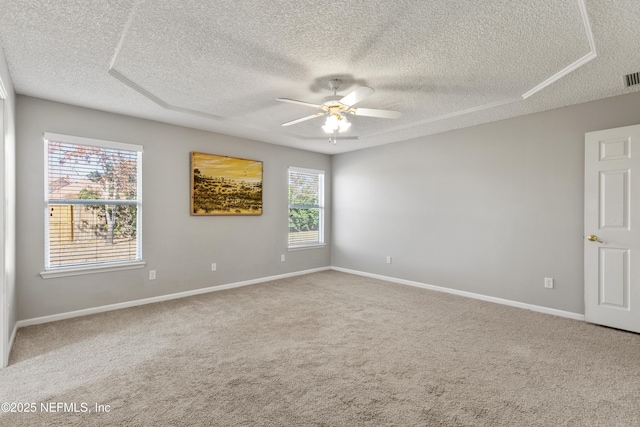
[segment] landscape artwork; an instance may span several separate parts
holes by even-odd
[[[196,152],[191,152],[191,215],[262,215],[262,162],[258,161]]]

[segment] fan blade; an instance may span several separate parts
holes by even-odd
[[[302,122],[308,120],[325,115],[325,113],[324,112],[320,112],[315,114],[301,118],[284,123],[280,126],[288,126]]]
[[[286,98],[276,98],[277,101],[302,105],[310,107],[318,108],[322,107],[320,105],[316,104],[314,104],[302,101],[295,100]]]
[[[401,113],[397,111],[385,110],[365,108],[355,108],[355,109],[348,111],[352,114],[359,116],[363,116],[380,118],[395,119],[401,117]]]
[[[342,98],[339,102],[347,106],[352,106],[361,101],[375,92],[374,88],[363,86],[356,89],[347,95]]]

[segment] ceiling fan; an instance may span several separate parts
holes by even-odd
[[[297,104],[320,109],[321,111],[311,115],[283,123],[282,126],[289,126],[318,117],[327,116],[325,123],[322,128],[325,132],[334,134],[331,139],[336,144],[336,134],[347,130],[351,125],[346,118],[346,114],[361,116],[391,119],[399,118],[402,114],[398,111],[353,107],[358,103],[375,92],[373,88],[366,86],[359,87],[345,96],[338,96],[337,91],[342,81],[338,79],[333,79],[329,81],[329,87],[334,94],[323,99],[321,104],[316,104],[285,98],[276,98],[277,101]]]

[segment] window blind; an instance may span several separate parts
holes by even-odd
[[[289,167],[289,224],[288,243],[289,247],[297,247],[324,244],[324,171]]]
[[[45,199],[46,207],[46,240],[45,269],[51,269],[98,264],[118,263],[141,260],[140,222],[141,214],[141,146],[58,135],[45,134],[46,154],[46,184]]]

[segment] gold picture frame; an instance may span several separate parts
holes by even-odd
[[[261,161],[195,152],[191,152],[191,215],[197,216],[224,215],[262,215],[262,190],[263,162]]]

